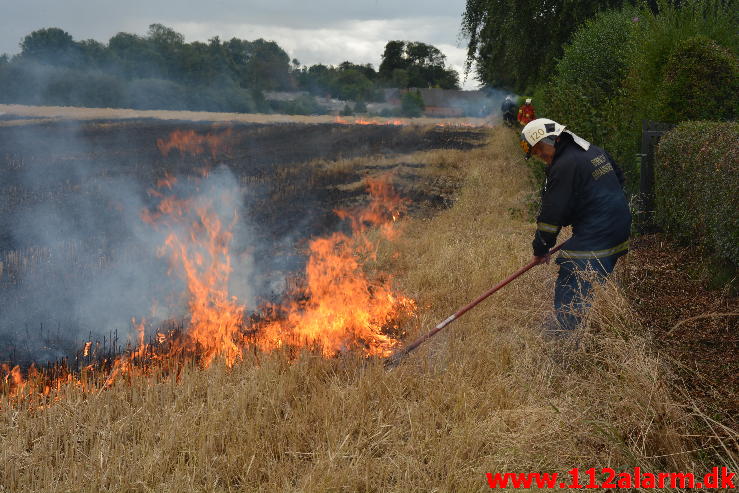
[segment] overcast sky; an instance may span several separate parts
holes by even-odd
[[[70,33],[76,41],[91,38],[105,43],[118,32],[145,34],[150,24],[161,23],[184,35],[187,41],[206,41],[215,35],[225,40],[235,37],[250,40],[261,38],[276,41],[292,57],[307,65],[318,63],[337,64],[347,60],[357,63],[372,63],[377,69],[385,43],[393,39],[420,41],[435,45],[446,55],[449,64],[463,75],[465,44],[458,39],[465,0],[202,0],[198,1],[158,0],[0,0],[0,53],[16,54],[20,51],[19,42],[28,33],[44,27],[59,27]],[[470,77],[464,85],[466,89],[474,89],[478,84]]]

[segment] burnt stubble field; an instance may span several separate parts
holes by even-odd
[[[152,310],[152,300],[165,299],[174,288],[165,263],[154,255],[162,240],[141,221],[141,213],[160,197],[158,189],[170,187],[173,181],[193,183],[192,187],[203,187],[206,175],[216,191],[222,182],[237,185],[240,198],[236,248],[245,258],[234,270],[243,277],[241,289],[234,289],[251,303],[279,298],[292,277],[305,265],[303,250],[308,239],[346,227],[333,210],[355,207],[367,202],[364,177],[386,175],[400,195],[409,200],[409,214],[421,216],[450,205],[457,183],[447,176],[428,172],[426,164],[413,159],[417,153],[446,149],[467,150],[480,145],[486,133],[482,129],[432,126],[313,124],[221,124],[135,120],[127,121],[60,122],[0,127],[0,314],[0,362],[27,364],[53,361],[76,354],[85,340],[95,340],[114,353],[127,342],[131,318],[144,316],[140,309]],[[156,318],[172,319],[183,314],[160,308]]]

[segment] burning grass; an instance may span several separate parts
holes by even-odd
[[[240,208],[239,188],[196,178],[195,196],[183,198],[162,191],[179,192],[182,188],[176,179],[169,177],[160,181],[160,189],[149,192],[160,201],[153,210],[143,210],[141,219],[166,236],[159,255],[169,257],[171,273],[184,279],[186,287],[185,299],[189,315],[184,330],[155,333],[156,344],[145,344],[145,323],[132,320],[138,335],[136,345],[125,354],[86,365],[79,373],[67,368],[66,362],[42,370],[32,366],[25,377],[18,366],[3,365],[0,369],[0,393],[7,395],[9,405],[27,404],[32,407],[44,407],[61,399],[62,388],[73,386],[88,392],[111,387],[117,379],[169,375],[175,367],[178,380],[182,368],[192,362],[205,369],[219,356],[232,368],[251,347],[267,352],[284,347],[316,347],[326,357],[354,349],[367,356],[387,356],[397,344],[396,338],[387,333],[388,327],[398,330],[397,319],[415,313],[415,303],[393,289],[391,276],[385,274],[371,278],[364,273],[362,259],[375,259],[375,243],[368,234],[369,228],[376,228],[387,240],[395,236],[394,224],[405,211],[405,201],[398,197],[386,179],[366,179],[371,200],[368,206],[353,211],[337,210],[336,215],[350,223],[351,234],[340,232],[309,240],[305,282],[291,291],[287,302],[266,307],[247,319],[245,305],[229,292],[229,282],[232,272],[232,242]],[[81,355],[87,358],[92,342],[87,342]],[[175,132],[173,140],[182,136]]]
[[[689,452],[695,428],[690,408],[672,397],[669,369],[658,357],[616,281],[599,292],[577,349],[541,340],[537,324],[549,308],[554,266],[537,268],[446,329],[393,371],[384,370],[380,360],[368,360],[355,351],[329,358],[312,349],[244,353],[243,360],[231,367],[217,357],[207,372],[191,364],[181,369],[179,380],[134,378],[114,382],[107,391],[90,393],[73,386],[64,387],[61,401],[47,409],[4,408],[0,413],[0,486],[16,491],[487,491],[484,472],[563,471],[576,467],[642,467],[650,471],[702,471],[706,466],[735,465],[716,439],[697,455]],[[452,208],[431,218],[406,219],[401,237],[379,242],[365,268],[393,271],[402,289],[419,302],[419,314],[409,328],[409,339],[422,332],[528,260],[532,223],[525,219],[531,185],[528,172],[517,156],[515,139],[503,130],[495,130],[487,147],[457,154],[454,168],[464,171],[465,181]],[[719,429],[729,447],[725,429]]]
[[[165,275],[166,262],[157,260],[154,252],[163,242],[150,227],[143,225],[143,244],[127,228],[140,229],[139,211],[178,185],[174,178],[203,177],[220,166],[229,168],[246,205],[238,222],[244,225],[236,239],[238,256],[234,261],[239,294],[253,310],[260,297],[273,301],[282,290],[283,275],[301,268],[309,235],[328,235],[341,225],[333,208],[352,208],[366,202],[366,184],[362,177],[394,170],[403,173],[392,180],[412,201],[411,214],[433,202],[433,207],[443,206],[450,195],[447,181],[438,182],[413,150],[476,145],[483,131],[415,127],[320,125],[251,125],[231,127],[153,122],[62,124],[0,131],[1,146],[8,151],[4,165],[16,193],[3,187],[0,214],[0,256],[0,311],[5,315],[0,326],[0,362],[27,363],[73,355],[86,336],[95,341],[119,329],[124,345],[130,316],[146,317],[150,334],[152,323],[178,314],[148,313],[153,298],[166,308],[163,290],[151,293]],[[47,209],[57,211],[55,224],[66,224],[66,218],[93,215],[95,227],[76,225],[40,239],[11,233],[17,229],[32,229],[37,222],[45,220]],[[136,306],[122,306],[134,297],[138,288],[99,288],[86,295],[87,286],[104,283],[134,269],[141,288]],[[145,193],[155,182],[160,189],[152,198]],[[102,322],[109,305],[119,313]],[[46,191],[60,188],[65,192],[47,196]],[[78,167],[90,171],[79,178]],[[90,314],[83,321],[77,314]],[[124,295],[107,296],[119,290]]]

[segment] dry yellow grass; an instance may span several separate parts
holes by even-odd
[[[350,355],[328,360],[306,352],[292,363],[286,354],[249,355],[231,371],[217,365],[207,371],[185,371],[181,382],[120,382],[111,390],[85,395],[70,389],[58,403],[43,411],[0,410],[0,491],[24,492],[95,491],[261,491],[460,492],[488,490],[485,472],[565,471],[574,467],[642,467],[651,471],[701,471],[705,464],[697,461],[685,441],[692,419],[670,395],[667,373],[614,282],[602,289],[587,321],[580,348],[565,352],[540,337],[537,323],[549,308],[554,267],[539,267],[446,329],[393,371],[385,371],[379,361],[366,362]],[[454,207],[430,219],[408,220],[401,243],[381,245],[378,264],[396,273],[399,284],[419,301],[421,311],[409,338],[429,328],[528,260],[532,224],[523,218],[532,184],[524,164],[518,159],[513,135],[494,129],[488,146],[468,152],[440,153],[439,172],[464,174],[464,183]]]

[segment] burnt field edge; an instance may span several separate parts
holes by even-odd
[[[379,173],[390,174],[400,194],[411,201],[409,213],[427,215],[452,203],[457,184],[454,179],[427,170],[428,164],[413,161],[413,153],[468,149],[479,146],[486,132],[466,129],[381,127],[326,124],[304,126],[300,124],[277,125],[241,124],[237,126],[149,122],[141,127],[136,121],[118,122],[97,121],[78,124],[70,122],[38,125],[65,140],[71,132],[86,143],[82,149],[62,146],[62,153],[55,153],[54,136],[39,145],[28,145],[39,132],[38,128],[20,127],[27,138],[7,147],[8,137],[0,128],[5,167],[17,172],[25,166],[42,166],[49,163],[60,168],[71,165],[91,166],[102,160],[107,163],[82,180],[47,184],[46,189],[24,190],[15,184],[2,209],[5,219],[19,208],[45,203],[63,204],[68,196],[87,193],[85,187],[100,180],[132,176],[144,186],[164,176],[193,173],[200,168],[225,166],[234,171],[241,185],[256,190],[250,208],[254,213],[250,220],[259,226],[260,244],[280,243],[282,249],[299,249],[309,237],[327,233],[343,226],[332,210],[360,205],[367,200],[362,179]],[[164,157],[154,143],[167,137],[175,130],[191,131],[198,135],[224,135],[229,143],[222,152],[197,156],[175,150]],[[0,288],[7,290],[20,276],[12,267],[14,254],[16,263],[44,263],[54,249],[77,248],[63,243],[54,245],[27,245],[2,251],[3,270],[0,276]],[[124,337],[110,331],[94,339],[106,357],[122,349]],[[65,327],[49,319],[17,328],[18,332],[40,332],[51,338]],[[106,258],[117,254],[103,231],[90,240]],[[301,147],[293,145],[282,153],[279,148],[296,136],[303,135]],[[33,359],[21,357],[13,348],[14,360],[29,365]],[[353,145],[355,138],[370,135],[364,146]],[[288,235],[298,236],[298,240],[288,247],[283,240]],[[303,259],[293,252],[292,267],[297,268]],[[69,345],[65,351],[71,358],[80,345]],[[299,217],[300,221],[274,221],[276,217]],[[308,221],[300,211],[312,210]],[[122,136],[117,132],[122,129],[130,131]],[[23,197],[13,204],[13,195]],[[23,143],[33,151],[25,153]],[[286,129],[291,133],[287,139],[283,136]]]

